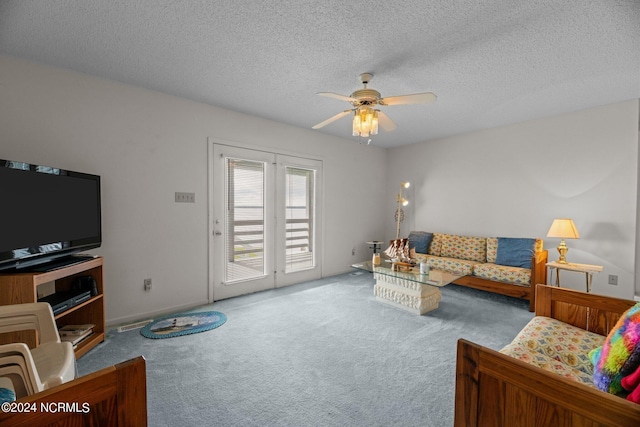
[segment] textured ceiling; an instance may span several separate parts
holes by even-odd
[[[346,102],[314,95],[324,90],[347,95],[360,88],[359,73],[374,72],[370,86],[385,96],[431,91],[439,95],[435,104],[381,107],[399,125],[395,131],[374,136],[372,145],[391,147],[632,99],[640,98],[640,0],[397,0],[356,2],[341,0],[229,0],[201,1],[133,0],[0,0],[0,53],[74,70],[166,93],[308,129],[351,105]],[[350,135],[350,119],[344,118],[317,131],[359,141]]]

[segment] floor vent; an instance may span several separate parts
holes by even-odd
[[[150,320],[147,320],[130,324],[121,326],[117,328],[118,333],[119,332],[125,332],[130,330],[142,328],[153,321],[153,319],[148,319]]]

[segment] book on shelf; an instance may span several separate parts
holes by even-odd
[[[93,335],[93,333],[92,332],[87,335],[72,343],[73,350],[75,351],[81,343]]]
[[[59,333],[60,337],[67,336],[79,336],[83,335],[88,331],[92,331],[95,326],[94,324],[84,324],[80,325],[67,325],[59,329]]]
[[[93,329],[88,329],[90,330],[86,330],[83,334],[79,335],[70,335],[62,336],[61,335],[60,340],[64,342],[70,342],[74,347],[83,340],[89,336],[93,334]]]

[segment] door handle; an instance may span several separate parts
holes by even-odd
[[[216,231],[213,233],[217,236],[222,235],[222,232],[218,231]]]

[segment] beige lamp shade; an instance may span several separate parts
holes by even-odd
[[[564,219],[554,219],[554,220],[547,234],[547,237],[579,239],[579,234],[572,219]]]
[[[567,264],[566,258],[566,254],[568,250],[564,238],[579,239],[579,234],[572,220],[565,218],[560,219],[554,219],[554,220],[547,234],[547,237],[561,238],[561,241],[557,249],[559,253],[558,263]]]

